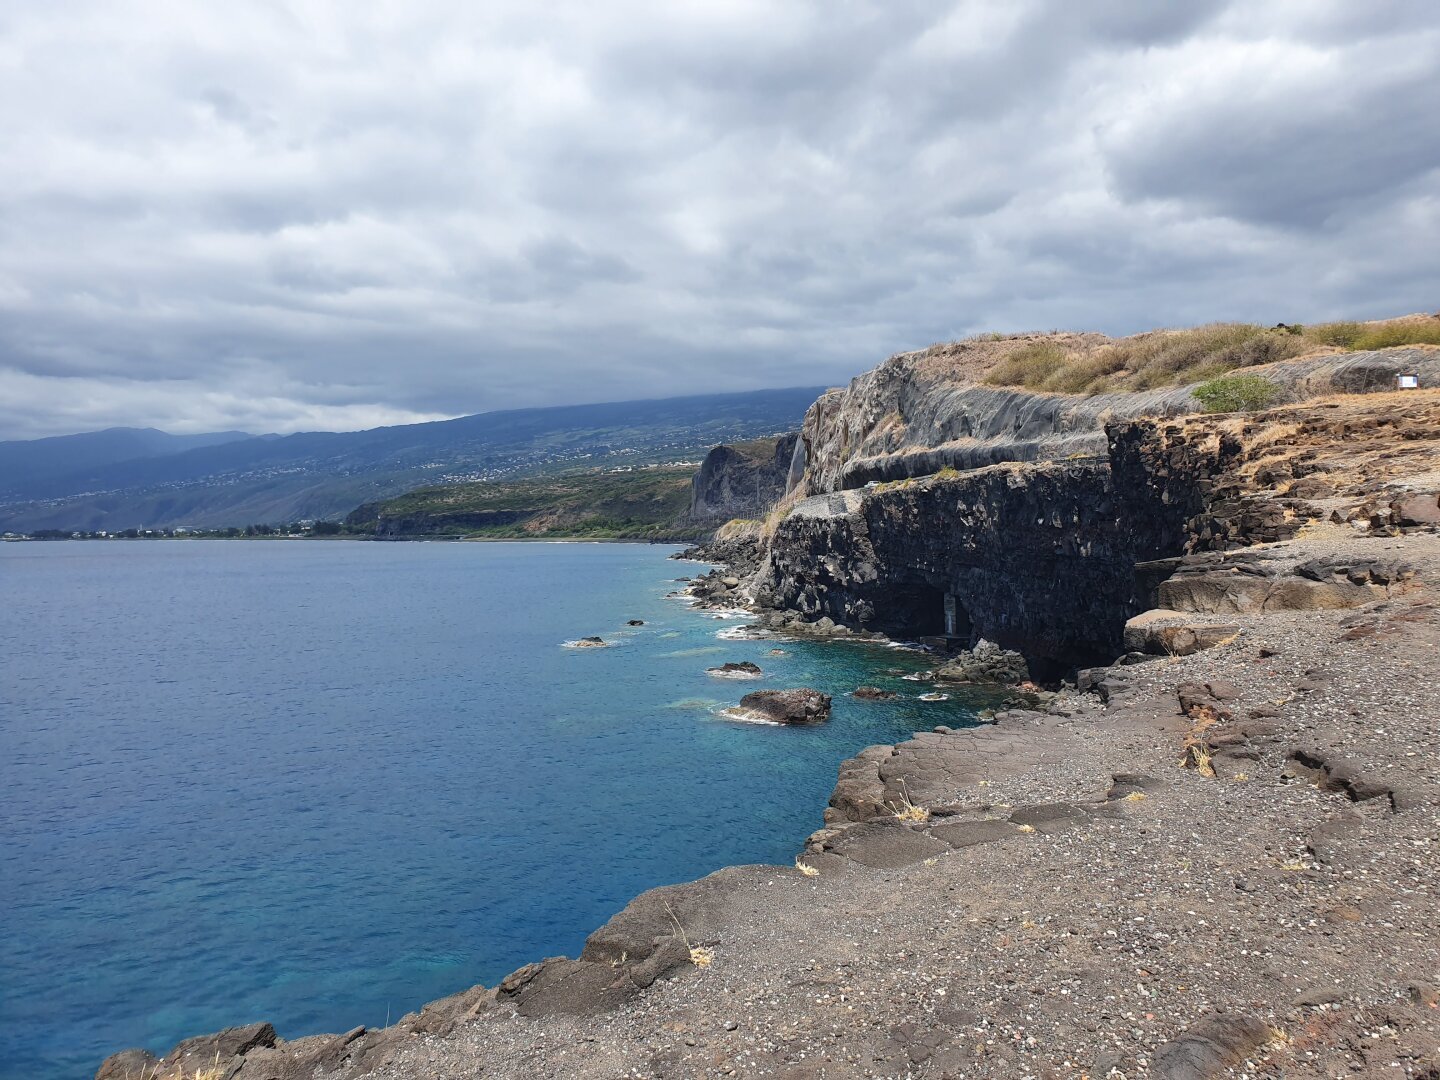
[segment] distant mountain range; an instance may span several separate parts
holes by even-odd
[[[38,488],[55,479],[103,466],[175,454],[194,449],[254,438],[251,434],[236,431],[188,435],[173,435],[157,429],[117,427],[94,432],[22,441],[0,441],[0,496],[11,494],[26,487]]]
[[[177,526],[216,527],[343,517],[362,503],[387,498],[423,485],[536,475],[576,466],[698,460],[712,445],[794,430],[822,388],[793,388],[730,394],[491,412],[452,420],[339,433],[319,432],[256,436],[233,432],[179,437],[152,429],[119,428],[98,432],[0,444],[0,531],[121,529]]]

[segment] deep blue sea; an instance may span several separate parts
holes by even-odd
[[[640,545],[183,541],[0,543],[0,1076],[28,1080],[89,1077],[106,1054],[137,1044],[161,1053],[180,1038],[266,1018],[286,1037],[386,1023],[426,1002],[549,955],[578,953],[586,936],[640,891],[742,862],[789,863],[820,819],[840,761],[860,748],[942,723],[966,723],[976,702],[919,703],[920,686],[884,672],[925,666],[920,655],[870,646],[785,641],[786,657],[765,655],[778,642],[718,640],[723,623],[664,596],[697,567],[665,558],[673,549]],[[838,696],[828,726],[789,729],[728,722],[712,712],[754,688],[811,685],[839,695],[864,682],[900,689],[907,699],[873,704]],[[752,658],[768,672],[760,683],[708,678],[707,665]],[[576,651],[563,641],[600,634],[617,647]]]

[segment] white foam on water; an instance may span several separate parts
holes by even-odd
[[[743,709],[737,706],[718,710],[714,714],[720,717],[735,722],[753,724],[761,726],[783,726],[778,722],[758,713]]]
[[[728,627],[715,632],[715,637],[722,640],[754,640],[770,636],[768,631],[750,626]]]

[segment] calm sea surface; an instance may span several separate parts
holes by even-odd
[[[727,625],[663,596],[694,567],[665,559],[671,549],[633,545],[146,541],[0,545],[0,1076],[28,1080],[88,1077],[106,1054],[136,1044],[161,1052],[183,1037],[268,1018],[285,1037],[385,1023],[424,1003],[548,955],[577,953],[586,935],[642,890],[741,862],[789,862],[819,820],[841,759],[864,746],[971,716],[969,704],[916,702],[920,687],[885,671],[924,666],[909,652],[841,644],[784,643],[787,657],[765,655],[776,643],[716,639]],[[837,696],[831,724],[807,730],[728,723],[711,711],[760,686],[812,685],[839,695],[867,682],[904,692],[908,700],[868,704]],[[703,668],[748,658],[767,670],[763,682],[715,681]],[[616,648],[574,651],[561,642],[594,633],[616,641]]]

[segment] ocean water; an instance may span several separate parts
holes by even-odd
[[[266,1018],[286,1037],[386,1023],[426,1002],[549,955],[578,953],[585,936],[644,888],[698,877],[728,863],[790,862],[820,818],[840,761],[862,747],[941,724],[966,724],[982,699],[927,703],[896,673],[925,666],[915,653],[855,644],[722,640],[716,633],[732,626],[664,597],[695,566],[665,559],[672,549],[644,545],[139,541],[0,545],[0,1076],[37,1080],[88,1077],[107,1054],[137,1044],[162,1053],[180,1038]],[[899,689],[905,699],[874,704],[836,696],[833,721],[820,728],[788,728],[728,722],[714,712],[754,688],[810,685],[840,695],[864,682]],[[760,682],[708,678],[705,667],[747,658],[767,671]],[[580,651],[561,644],[601,634],[615,647]]]

